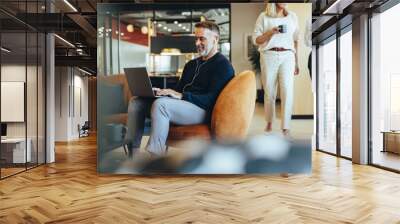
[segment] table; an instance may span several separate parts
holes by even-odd
[[[383,148],[382,152],[390,152],[398,154],[400,154],[400,131],[384,131],[380,132],[383,133]]]
[[[31,162],[31,156],[32,158],[31,149],[32,142],[30,138],[24,139],[26,138],[4,138],[6,139],[1,139],[1,154],[2,160],[5,160],[5,163],[22,163]],[[26,150],[25,152],[25,145],[27,145]]]

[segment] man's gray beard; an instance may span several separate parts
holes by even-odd
[[[199,52],[199,55],[203,57],[204,57],[208,56],[210,52],[211,52],[213,48],[211,47],[209,48],[204,49],[202,52]]]

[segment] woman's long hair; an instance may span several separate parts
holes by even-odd
[[[265,12],[268,17],[276,17],[278,16],[277,9],[277,3],[268,3],[266,4],[266,8]],[[288,13],[287,9],[285,7],[283,13],[286,16]]]

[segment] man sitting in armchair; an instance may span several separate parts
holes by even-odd
[[[213,108],[220,93],[225,86],[234,76],[234,70],[231,64],[224,55],[218,52],[219,28],[215,23],[207,21],[196,23],[195,27],[196,47],[200,57],[189,61],[185,66],[180,80],[174,89],[157,89],[157,95],[170,97],[163,97],[154,99],[134,97],[130,100],[128,110],[128,130],[127,137],[131,139],[130,150],[134,151],[140,147],[146,116],[151,115],[152,124],[150,137],[145,150],[154,155],[164,155],[167,151],[166,141],[168,136],[170,122],[179,125],[188,125],[199,124],[209,122]]]

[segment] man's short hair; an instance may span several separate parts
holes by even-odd
[[[219,38],[220,34],[220,31],[218,25],[216,23],[209,21],[203,21],[199,22],[195,24],[195,28],[204,28],[209,30],[212,31],[218,35]]]

